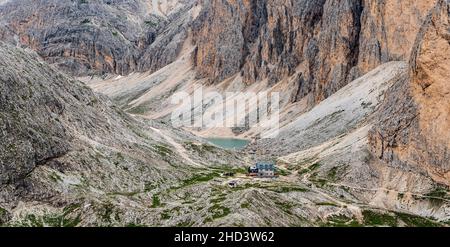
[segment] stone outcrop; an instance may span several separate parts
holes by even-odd
[[[444,0],[440,0],[437,5],[430,13],[420,31],[415,42],[411,58],[409,76],[398,82],[388,93],[384,104],[380,110],[378,120],[370,135],[370,143],[375,154],[389,165],[406,171],[413,170],[423,173],[431,177],[435,181],[444,185],[450,186],[450,84],[448,79],[450,75],[450,18],[450,4]]]
[[[390,61],[408,61],[418,32],[428,13],[435,5],[437,1],[433,0],[414,1],[410,0],[404,1],[398,1],[390,0],[386,1],[380,0],[364,0],[364,9],[361,20],[362,24],[362,28],[360,36],[360,43],[358,63],[358,67],[361,73],[365,73],[371,70],[380,64]]]
[[[212,0],[214,1],[204,1],[203,13],[194,26],[197,49],[194,60],[199,76],[209,78],[211,82],[217,82],[239,73],[247,84],[267,79],[270,85],[294,75],[298,86],[293,89],[293,100],[297,101],[307,96],[313,104],[326,98],[351,81],[385,62],[408,59],[416,35],[425,16],[436,1],[380,1],[376,0],[350,1],[323,0],[315,1],[302,0],[298,1],[289,0],[277,1],[270,0],[243,1]]]
[[[67,202],[71,197],[79,198],[77,190],[69,188],[73,183],[80,184],[80,179],[95,186],[99,186],[105,191],[141,189],[144,183],[152,183],[167,179],[174,182],[188,174],[185,169],[197,164],[188,157],[188,152],[180,154],[174,151],[177,138],[193,141],[197,140],[182,131],[173,131],[177,136],[171,138],[158,134],[166,127],[157,123],[141,121],[132,118],[113,105],[107,98],[94,94],[91,89],[80,82],[70,78],[56,70],[44,62],[35,54],[0,43],[0,53],[2,57],[0,64],[0,140],[2,144],[0,148],[0,208],[14,208],[19,201],[35,200],[48,203]],[[180,169],[166,170],[169,164],[180,164]],[[68,183],[62,177],[70,178]],[[85,191],[80,194],[90,194]]]
[[[362,8],[360,1],[273,1],[269,0],[257,1],[234,1],[216,0],[205,3],[203,18],[199,18],[195,36],[198,49],[195,55],[195,63],[200,76],[205,76],[215,81],[219,81],[240,72],[247,84],[266,79],[272,84],[297,72],[301,73],[298,80],[306,83],[299,85],[299,94],[303,96],[322,87],[329,88],[328,95],[339,84],[343,84],[340,80],[346,80],[346,76],[336,77],[336,81],[330,81],[332,74],[347,74],[356,61],[359,30],[360,25],[359,21]],[[337,59],[328,59],[332,54]],[[320,70],[327,73],[318,74]]]
[[[164,123],[135,118],[123,112],[104,96],[96,94],[84,84],[60,72],[38,57],[36,53],[0,43],[0,144],[0,217],[0,225],[27,225],[36,226],[42,225],[63,226],[69,220],[71,225],[124,225],[128,223],[145,222],[150,225],[161,224],[160,211],[149,209],[157,190],[171,190],[191,177],[197,172],[204,172],[196,176],[204,176],[211,169],[229,164],[239,164],[238,159],[232,152],[222,150],[204,143],[199,139],[184,131],[171,128]],[[105,217],[105,208],[114,211],[121,216]],[[184,221],[185,214],[172,220]],[[209,215],[198,216],[200,223]],[[201,198],[203,204],[211,197]],[[60,215],[58,220],[51,220],[56,215]],[[73,211],[74,204],[77,212]],[[133,195],[140,195],[133,199]],[[175,225],[181,222],[171,223]]]
[[[191,1],[169,1],[163,10],[160,4],[153,6],[153,2],[159,3],[160,1],[139,0],[135,1],[91,0],[87,1],[59,0],[41,1],[27,0],[9,1],[0,7],[0,39],[32,48],[49,63],[55,64],[66,72],[79,76],[108,73],[124,75],[132,72],[159,68],[173,61],[176,52],[180,43],[175,34],[183,36],[184,29],[190,16],[189,11],[193,4]],[[154,48],[150,47],[155,41]],[[164,37],[158,38],[161,33]],[[153,52],[158,49],[158,53]]]
[[[0,225],[38,225],[121,226],[127,225],[204,226],[244,225],[249,226],[321,226],[332,216],[349,217],[347,224],[366,223],[363,214],[374,207],[389,210],[396,223],[383,222],[375,225],[447,224],[450,177],[450,83],[450,47],[449,0],[412,1],[376,0],[225,0],[197,1],[183,0],[153,1],[91,0],[85,1],[45,0],[0,1],[0,38],[6,42],[34,49],[38,54],[0,42]],[[155,73],[136,74],[99,82],[109,87],[124,101],[137,103],[129,111],[139,115],[144,107],[158,105],[155,109],[166,108],[163,98],[207,79],[212,90],[222,86],[247,90],[242,82],[263,90],[279,82],[281,90],[293,91],[282,95],[287,116],[276,139],[256,140],[242,152],[221,150],[182,130],[169,127],[164,121],[151,121],[126,114],[105,97],[96,94],[84,84],[60,72],[46,61],[77,76],[99,73],[126,74],[164,68]],[[239,189],[230,190],[228,177],[220,176],[224,171],[241,172],[242,166],[252,164],[254,158],[278,159],[283,172],[278,180],[269,181],[236,178]],[[434,219],[405,220],[403,211]],[[218,83],[236,77],[231,83]]]
[[[216,83],[240,73],[246,85],[265,80],[271,85],[290,77],[296,82],[292,89],[291,101],[297,101],[306,98],[311,106],[328,97],[351,81],[386,62],[408,59],[417,32],[426,15],[438,0],[415,1],[347,0],[320,0],[316,1],[302,0],[231,0],[165,1],[167,5],[152,6],[153,1],[41,1],[22,0],[9,2],[0,7],[0,38],[32,48],[48,61],[75,75],[83,75],[109,73],[125,75],[137,71],[154,71],[174,61],[178,56],[191,28],[194,44],[197,48],[192,58],[198,78],[205,78],[211,83]]]
[[[190,1],[188,0],[186,5],[183,9],[171,15],[168,20],[165,21],[163,28],[159,30],[155,38],[141,53],[138,63],[137,71],[145,72],[146,70],[155,71],[175,61],[180,54],[182,48],[188,36],[190,26],[195,15],[195,1]]]

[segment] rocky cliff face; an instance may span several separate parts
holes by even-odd
[[[110,152],[118,154],[120,149],[123,153],[123,159],[131,159],[130,164],[138,165],[139,161],[146,163],[152,160],[161,164],[165,163],[152,154],[151,143],[155,141],[143,138],[133,131],[133,126],[138,127],[139,123],[117,110],[107,100],[96,95],[88,88],[77,81],[71,79],[62,74],[57,72],[44,63],[38,60],[36,56],[8,46],[1,43],[0,50],[3,58],[0,63],[1,77],[1,92],[0,98],[1,112],[0,125],[2,134],[0,138],[3,144],[0,153],[1,160],[0,169],[1,173],[0,182],[2,189],[2,203],[14,203],[14,197],[21,193],[25,196],[41,193],[53,195],[55,189],[44,192],[33,175],[44,167],[51,167],[60,173],[83,172],[86,165],[95,170],[98,176],[103,172],[105,167],[101,168],[101,162],[95,160],[95,152],[103,153]],[[133,146],[137,147],[132,152],[126,151]],[[155,168],[146,167],[151,170]]]
[[[22,0],[8,2],[0,7],[0,39],[29,47],[38,52],[46,61],[56,65],[60,68],[75,75],[83,75],[109,73],[125,75],[138,70],[148,70],[162,67],[173,60],[178,48],[178,39],[182,39],[186,18],[190,18],[188,10],[193,6],[191,1],[161,1],[139,0],[132,1],[102,0],[85,1],[59,0]],[[157,39],[160,33],[165,33],[164,39]],[[158,53],[154,53],[154,49],[158,49]],[[177,22],[171,26],[173,20]],[[177,35],[182,37],[173,37]]]
[[[450,141],[449,135],[450,131],[450,84],[448,80],[450,73],[449,61],[450,57],[450,24],[449,20],[450,6],[447,1],[441,0],[428,16],[417,37],[411,57],[409,77],[403,79],[391,90],[379,114],[379,121],[371,133],[371,142],[373,149],[377,156],[392,166],[404,169],[413,169],[425,173],[436,181],[445,185],[450,185]]]
[[[415,40],[418,32],[430,10],[434,7],[437,2],[436,0],[413,1],[394,1],[366,0],[364,3],[364,9],[361,20],[362,26],[360,45],[360,51],[358,61],[358,67],[363,74],[382,63],[389,61],[408,60]]]
[[[272,84],[295,74],[296,88],[292,88],[294,102],[309,95],[311,103],[323,100],[357,77],[388,61],[407,59],[419,28],[429,10],[437,1],[375,1],[371,0],[359,1],[338,1],[332,0],[310,1],[306,0],[294,1],[290,0],[278,1],[265,0],[251,1],[237,1],[215,0],[205,2],[203,12],[195,27],[196,44],[198,48],[194,61],[200,76],[207,77],[212,81],[220,81],[239,72],[247,84],[266,79]]]
[[[408,59],[416,35],[426,14],[435,4],[437,0],[417,1],[389,1],[369,0],[349,1],[323,0],[317,1],[299,0],[262,0],[169,1],[38,1],[23,0],[10,2],[0,8],[3,25],[0,29],[0,37],[32,48],[47,60],[76,75],[84,75],[94,73],[112,73],[125,75],[135,71],[154,71],[174,61],[178,56],[192,26],[194,44],[197,48],[193,58],[198,78],[207,78],[210,83],[218,82],[240,73],[246,85],[265,80],[272,85],[291,76],[295,82],[292,87],[291,100],[295,102],[306,98],[311,106],[328,97],[348,83],[385,62]]]
[[[15,226],[270,226],[316,226],[326,224],[333,211],[357,224],[353,218],[374,209],[369,208],[329,206],[336,199],[291,179],[296,175],[273,181],[253,181],[243,177],[243,167],[233,167],[228,164],[244,164],[233,151],[225,151],[209,145],[183,131],[171,129],[161,123],[151,122],[129,116],[118,109],[107,99],[95,94],[83,84],[57,71],[31,52],[0,43],[0,93],[0,205],[0,225]],[[241,173],[239,177],[231,178],[220,176],[223,171]],[[239,181],[239,187],[234,189],[227,186],[230,179]]]
[[[449,142],[450,124],[449,83],[448,79],[449,73],[449,1],[438,1],[427,14],[413,41],[407,42],[403,55],[399,58],[409,62],[393,62],[382,65],[344,87],[281,129],[279,137],[275,139],[258,140],[250,147],[253,152],[263,155],[282,154],[278,162],[288,164],[293,170],[298,169],[301,179],[338,193],[342,189],[368,204],[395,210],[406,210],[420,215],[444,219],[448,219],[449,177]],[[391,40],[392,51],[396,40]],[[383,89],[378,96],[371,95]],[[358,88],[359,83],[368,83]]]
[[[0,152],[0,225],[10,221],[19,222],[31,214],[44,215],[54,214],[72,203],[91,205],[95,204],[101,208],[107,204],[111,208],[123,208],[122,203],[108,195],[119,193],[141,193],[151,201],[150,191],[161,186],[170,186],[190,177],[197,169],[227,163],[237,163],[234,154],[205,145],[205,152],[201,149],[203,144],[195,137],[180,130],[174,130],[160,123],[134,119],[117,108],[107,98],[95,94],[87,86],[57,71],[39,58],[36,54],[18,49],[0,42],[0,53],[2,57],[0,64]],[[94,207],[90,213],[83,213],[77,221],[85,221],[83,225],[96,224],[107,224],[100,211]],[[141,202],[134,202],[140,205],[146,205]],[[37,224],[32,221],[25,224]],[[64,223],[57,221],[58,226]]]
[[[449,220],[449,195],[450,103],[448,79],[450,75],[449,0],[412,1],[378,0],[303,0],[119,1],[113,0],[93,1],[19,0],[0,2],[0,39],[36,50],[41,58],[31,52],[0,43],[0,143],[0,225],[94,225],[241,226],[313,226],[336,223],[346,225],[375,224],[365,217],[377,214],[392,220],[374,225],[442,225]],[[95,78],[94,88],[109,95],[131,113],[156,118],[170,115],[169,97],[176,91],[193,89],[196,83],[209,82],[208,90],[263,90],[270,89],[283,91],[283,117],[279,138],[264,140],[257,139],[242,153],[221,150],[181,130],[172,129],[161,121],[150,121],[126,114],[105,97],[97,95],[84,85],[45,63],[51,63],[77,76],[97,73],[128,74],[135,71],[145,72],[122,77]],[[228,164],[247,166],[259,159],[277,159],[283,174],[274,182],[219,176],[223,171],[242,173],[242,169]],[[239,181],[237,190],[227,187],[230,179]],[[399,211],[432,218],[424,219],[404,214]],[[257,136],[260,130],[252,129],[248,136]]]

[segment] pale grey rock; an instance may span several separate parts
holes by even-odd
[[[149,1],[139,0],[128,1],[116,0],[91,0],[87,1],[75,0],[21,0],[8,2],[0,7],[0,39],[32,48],[49,63],[55,64],[61,69],[74,75],[79,76],[110,73],[124,75],[137,71],[155,70],[174,60],[180,46],[184,40],[183,32],[191,16],[188,11],[193,5],[194,1],[177,1],[180,6],[166,15],[157,14],[155,10],[158,6],[149,7]]]

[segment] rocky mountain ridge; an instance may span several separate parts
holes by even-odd
[[[419,169],[424,171],[436,181],[445,185],[450,186],[449,174],[450,168],[449,156],[450,150],[449,132],[450,128],[450,85],[447,79],[450,74],[449,60],[450,56],[450,21],[449,17],[450,9],[448,1],[440,1],[431,12],[418,34],[411,57],[409,76],[403,80],[399,81],[387,95],[386,101],[379,114],[378,123],[372,131],[371,136],[373,150],[379,158],[394,166],[405,167],[413,166],[411,169]]]
[[[56,65],[61,69],[74,75],[86,75],[110,73],[124,75],[132,72],[160,68],[175,59],[181,40],[185,35],[186,24],[191,17],[190,9],[194,6],[192,1],[155,1],[141,0],[131,1],[109,0],[92,0],[86,1],[64,0],[47,1],[22,0],[7,2],[0,7],[1,22],[0,33],[0,39],[34,49],[48,62]],[[165,38],[156,38],[163,32]],[[154,58],[156,53],[162,54]]]
[[[0,150],[0,224],[34,226],[137,226],[232,226],[444,226],[449,222],[449,159],[450,139],[449,64],[450,54],[449,29],[450,3],[446,0],[407,1],[371,0],[349,1],[326,0],[314,1],[299,0],[125,1],[40,1],[18,0],[0,4],[0,40],[37,51],[40,57],[29,51],[0,43],[0,82],[0,141],[5,144]],[[192,92],[196,85],[204,85],[206,91],[281,92],[281,133],[276,139],[260,140],[257,135],[263,129],[253,128],[236,133],[232,130],[187,130],[202,136],[222,134],[250,138],[254,141],[241,152],[220,149],[184,130],[170,128],[166,121],[171,112],[170,96],[179,91]],[[275,160],[281,171],[278,180],[251,180],[242,169],[261,159]],[[61,69],[84,79],[88,86],[112,99],[97,94],[81,82],[57,71]],[[237,180],[238,187],[232,188],[227,184]],[[236,175],[230,178],[222,175],[230,171]]]
[[[193,60],[200,76],[208,78],[214,82],[219,82],[239,72],[245,83],[249,84],[266,79],[272,85],[287,77],[294,76],[296,84],[292,96],[294,102],[306,97],[312,105],[328,97],[351,81],[359,77],[385,62],[408,59],[417,33],[427,14],[437,1],[345,1],[325,0],[317,1],[299,0],[273,1],[269,0],[255,1],[236,1],[217,0],[213,1],[205,1],[203,11],[194,26],[197,50]]]
[[[122,208],[120,200],[107,201],[110,194],[125,194],[140,191],[149,198],[141,200],[151,200],[151,196],[145,193],[162,186],[173,186],[194,174],[199,169],[207,170],[237,162],[238,158],[234,154],[208,146],[201,140],[181,130],[175,130],[161,123],[133,118],[120,110],[105,97],[94,93],[85,85],[57,71],[44,62],[34,53],[0,43],[0,52],[3,58],[0,64],[0,107],[0,140],[2,144],[0,151],[0,202],[2,213],[1,223],[22,220],[28,221],[26,214],[37,213],[42,217],[42,213],[53,214],[62,206],[74,204],[95,204],[102,208],[107,202],[110,207]],[[94,221],[98,224],[106,221],[98,218],[100,213],[91,207],[93,216],[85,213],[79,221]],[[200,152],[203,147],[211,152]],[[15,214],[2,215],[6,212],[15,212]],[[39,211],[49,207],[50,211]]]
[[[351,81],[359,77],[385,62],[409,59],[414,40],[425,17],[437,1],[379,1],[375,0],[353,1],[341,1],[331,0],[311,1],[305,0],[297,1],[287,0],[282,2],[269,0],[247,1],[143,1],[124,2],[118,1],[43,1],[38,5],[31,0],[9,2],[0,8],[5,26],[0,30],[2,40],[10,40],[32,48],[48,61],[73,74],[81,76],[108,73],[126,75],[135,72],[155,71],[175,61],[192,28],[193,45],[197,48],[192,59],[198,78],[205,78],[210,82],[218,83],[239,74],[246,85],[266,80],[271,86],[291,76],[294,83],[291,87],[291,101],[296,102],[306,99],[311,107],[331,95]],[[164,3],[173,9],[168,15],[161,15],[161,7]],[[33,6],[40,6],[36,11]],[[54,11],[62,14],[53,15]],[[66,47],[69,42],[72,48]]]

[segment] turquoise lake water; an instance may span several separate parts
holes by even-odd
[[[245,148],[249,143],[251,141],[242,139],[226,138],[206,138],[207,140],[216,146],[226,149],[233,149],[237,150]]]

